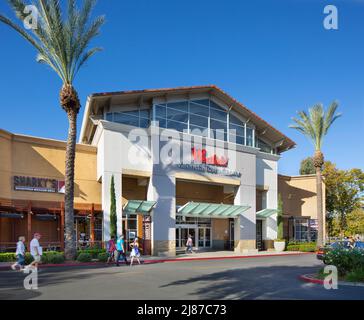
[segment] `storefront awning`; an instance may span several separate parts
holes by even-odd
[[[239,205],[235,205],[219,204],[207,203],[189,202],[178,209],[178,214],[181,215],[191,216],[206,217],[233,217],[237,216],[241,214],[250,208],[250,206]]]
[[[129,200],[126,204],[123,209],[124,213],[129,214],[133,214],[148,215],[154,207],[156,203],[155,201],[151,201],[133,200]]]
[[[259,218],[267,218],[276,213],[277,213],[277,210],[275,209],[264,209],[256,213],[256,217]]]

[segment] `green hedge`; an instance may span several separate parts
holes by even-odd
[[[104,249],[86,249],[82,250],[78,250],[77,254],[77,258],[80,254],[85,253],[90,254],[92,260],[93,259],[97,259],[100,253],[106,253],[106,250]]]
[[[92,258],[91,254],[89,253],[83,252],[78,255],[77,260],[79,262],[91,262]]]
[[[325,264],[332,265],[336,266],[338,270],[340,276],[345,276],[352,272],[357,272],[364,269],[364,250],[354,250],[336,249],[327,252],[325,256]]]
[[[315,252],[316,250],[316,244],[315,242],[299,243],[290,242],[287,246],[287,251],[291,251],[310,252]]]
[[[43,253],[42,258],[42,263],[52,264],[56,264],[63,263],[65,259],[63,253],[61,252],[49,251],[47,251]],[[16,257],[15,253],[0,253],[0,262],[14,262],[16,261]],[[26,253],[25,256],[25,263],[28,264],[32,262],[34,258],[29,254],[31,253]]]
[[[98,254],[98,261],[103,262],[107,262],[108,258],[108,254],[106,252],[102,252]]]

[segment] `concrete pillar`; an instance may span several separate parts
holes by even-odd
[[[251,207],[241,215],[235,218],[234,225],[234,251],[238,253],[248,253],[257,252],[256,245],[256,187],[251,185],[245,185],[241,184],[239,187],[234,200],[234,205],[247,205]]]
[[[110,193],[111,181],[111,177],[114,176],[114,180],[116,201],[117,225],[117,234],[118,236],[122,234],[122,174],[119,172],[104,172],[102,179],[102,199],[103,221],[103,241],[108,241],[110,238],[110,211],[111,197]]]
[[[176,202],[175,198],[176,194],[176,180],[174,176],[153,174],[150,179],[147,194],[147,200],[153,201],[157,201],[156,205],[152,213],[152,223],[151,227],[152,235],[152,255],[163,256],[174,256],[176,253],[175,229],[176,211]]]

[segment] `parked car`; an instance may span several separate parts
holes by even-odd
[[[328,252],[335,249],[339,249],[350,250],[355,249],[364,250],[364,242],[362,241],[356,241],[353,246],[350,245],[350,241],[345,240],[343,241],[337,241],[323,247],[319,248],[319,249],[316,254],[317,259],[322,260],[325,264],[325,257],[327,253]]]

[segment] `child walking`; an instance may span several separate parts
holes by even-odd
[[[132,266],[134,258],[136,258],[140,266],[140,264],[141,264],[139,259],[140,255],[139,248],[138,238],[135,238],[133,243],[131,244],[132,250],[130,256],[131,259],[130,266]]]
[[[11,266],[12,270],[16,270],[16,267],[19,267],[21,272],[24,268],[25,262],[25,248],[24,241],[25,243],[25,238],[24,236],[20,236],[18,239],[16,251],[17,262],[12,265]]]

